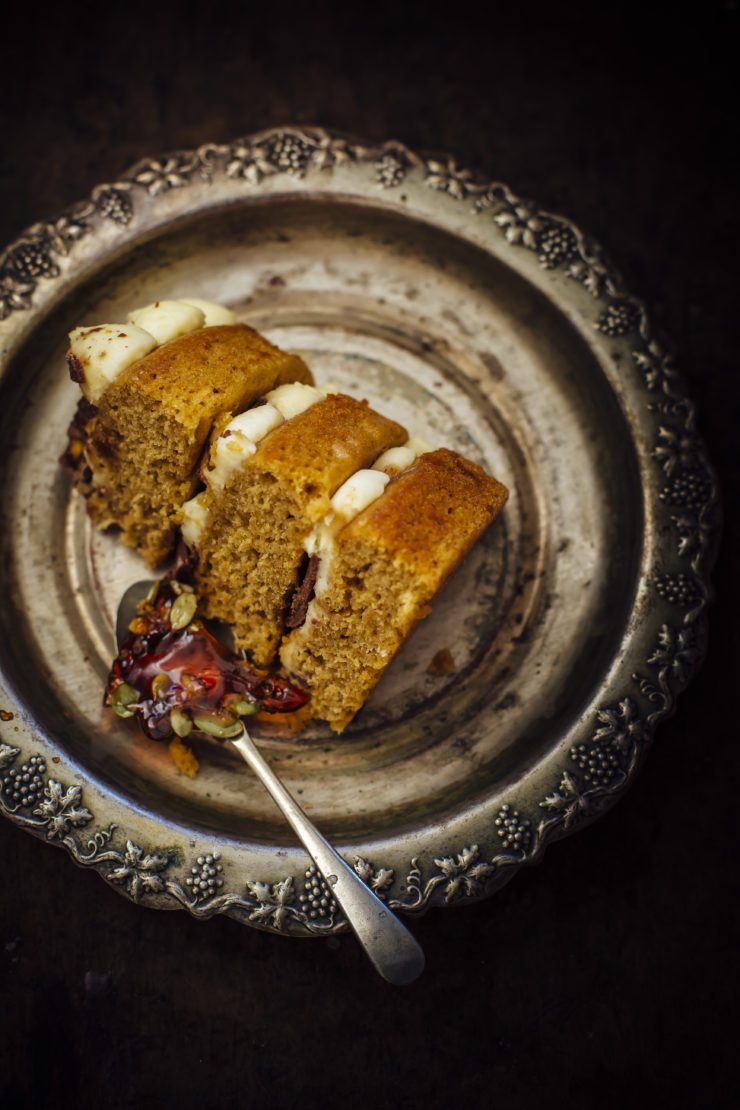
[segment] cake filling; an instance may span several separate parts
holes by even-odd
[[[59,459],[60,465],[70,472],[77,487],[84,496],[88,496],[91,488],[92,471],[87,461],[86,448],[98,410],[95,406],[82,397],[79,401],[73,418],[67,430],[68,446]]]
[[[285,621],[286,627],[292,629],[300,627],[305,621],[309,603],[313,599],[320,562],[318,556],[315,555],[308,557],[302,579],[293,597],[289,613]]]

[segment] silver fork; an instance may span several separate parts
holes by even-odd
[[[393,985],[405,985],[415,980],[423,972],[425,961],[421,947],[406,927],[363,881],[315,827],[261,754],[242,722],[243,734],[229,740],[259,779],[297,835],[301,843],[331,888],[333,896],[372,963],[381,976]],[[150,580],[134,583],[125,593],[118,607],[116,623],[116,637],[119,648],[128,635],[128,625],[135,615],[138,602],[147,594],[153,584]]]

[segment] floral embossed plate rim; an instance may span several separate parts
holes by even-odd
[[[540,859],[547,843],[592,820],[617,800],[633,779],[660,720],[667,715],[701,661],[717,527],[717,484],[695,426],[695,412],[667,351],[654,334],[642,302],[629,295],[599,248],[569,222],[517,197],[507,187],[460,168],[453,158],[421,156],[397,141],[371,146],[318,128],[281,128],[140,162],[114,182],[100,186],[58,218],[32,226],[0,255],[0,337],[3,368],[64,293],[104,260],[187,215],[245,198],[323,192],[401,208],[495,252],[571,316],[617,378],[637,444],[647,531],[634,617],[627,640],[597,706],[580,722],[580,744],[555,749],[525,780],[508,786],[490,805],[480,804],[406,854],[352,857],[357,871],[395,910],[410,914],[491,894],[523,865]],[[79,865],[93,868],[130,898],[161,908],[184,908],[200,919],[224,912],[254,926],[293,935],[325,935],[347,928],[341,916],[323,908],[321,877],[306,871],[300,853],[256,851],[248,863],[227,843],[157,820],[108,792],[35,724],[31,706],[19,704],[11,687],[0,687],[0,808],[15,824],[65,849]]]

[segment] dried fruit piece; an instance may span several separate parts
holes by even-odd
[[[170,742],[168,746],[168,751],[178,770],[189,777],[194,778],[199,770],[199,762],[191,750],[182,741],[177,735]]]
[[[155,699],[159,699],[164,695],[171,685],[171,679],[166,673],[161,672],[152,679],[151,687],[152,697]]]

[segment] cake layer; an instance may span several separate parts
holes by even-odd
[[[374,411],[367,403],[342,394],[330,393],[322,404],[314,406],[295,420],[287,422],[261,444],[252,460],[252,464],[272,473],[303,503],[305,516],[313,522],[329,511],[331,495],[356,470],[369,465],[389,447],[402,445],[409,436],[402,426]]]
[[[332,494],[356,471],[369,465],[388,448],[402,444],[408,436],[404,428],[371,409],[368,404],[340,394],[331,394],[273,429],[250,450],[240,447],[239,465],[199,495],[186,511],[186,521],[193,519],[193,532],[188,527],[184,538],[194,540],[198,558],[197,586],[208,616],[230,622],[234,628],[236,646],[247,650],[255,661],[265,666],[273,660],[284,626],[286,613],[305,558],[305,545],[315,523],[330,510]],[[211,449],[210,464],[230,448],[218,438]],[[207,466],[203,472],[208,484],[210,474]]]
[[[245,324],[204,327],[166,343],[123,370],[103,391],[85,450],[85,460],[92,473],[86,492],[90,514],[100,527],[118,526],[126,543],[137,548],[152,566],[162,561],[172,549],[183,503],[193,494],[197,480],[197,465],[212,426],[223,414],[239,412],[267,391],[287,381],[310,382],[311,373],[300,358],[281,351]]]
[[[332,542],[322,549],[316,580],[316,595],[307,607],[304,623],[283,640],[279,657],[286,671],[304,683],[311,692],[312,715],[327,722],[340,733],[364,703],[384,671],[417,622],[429,613],[431,600],[488,525],[500,514],[509,491],[475,464],[444,448],[419,455],[415,462],[392,479],[379,497],[332,536]]]
[[[99,406],[100,419],[105,422],[125,423],[129,405],[143,399],[157,406],[162,415],[174,419],[179,427],[191,434],[190,457],[194,464],[205,442],[215,418],[224,412],[237,412],[277,385],[292,381],[309,382],[313,379],[307,365],[297,356],[282,351],[244,323],[203,328],[162,345],[128,368],[106,389]]]

